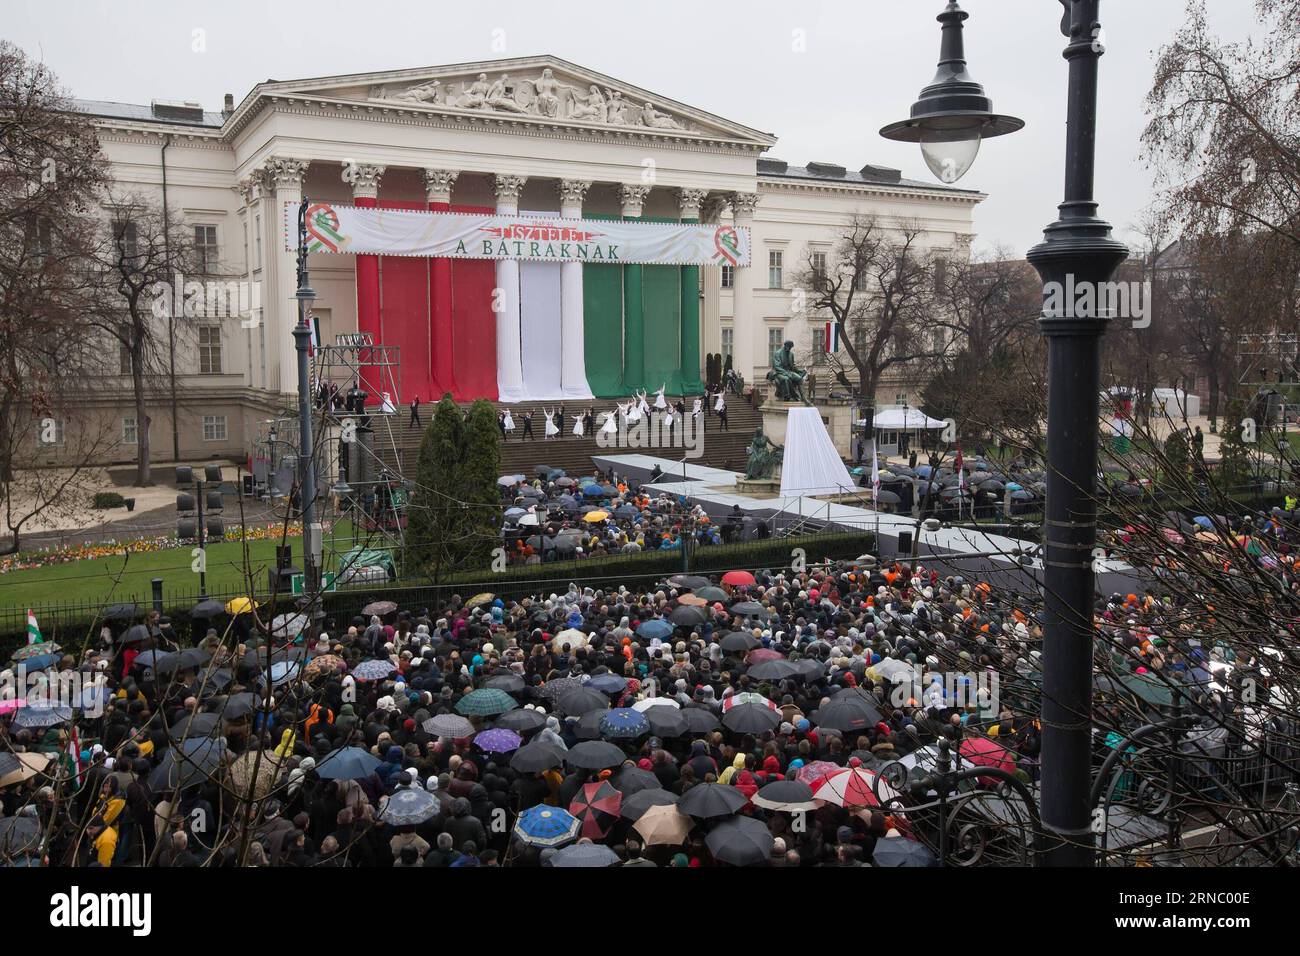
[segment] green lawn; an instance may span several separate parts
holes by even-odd
[[[190,549],[176,548],[162,551],[138,553],[83,560],[40,568],[14,571],[0,576],[0,607],[16,607],[63,602],[94,602],[134,596],[137,600],[147,600],[151,592],[151,580],[156,577],[164,579],[164,591],[198,591],[200,576],[191,569]],[[210,594],[241,592],[245,586],[244,542],[226,541],[207,546],[206,586]],[[266,589],[267,567],[274,567],[276,539],[248,541],[248,564],[258,589]],[[293,541],[295,562],[301,558],[301,540],[295,537]]]

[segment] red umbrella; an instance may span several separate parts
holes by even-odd
[[[622,793],[616,789],[607,780],[585,784],[569,806],[569,812],[581,821],[580,835],[594,839],[606,837],[611,827],[618,819],[621,811]]]
[[[1016,767],[1015,761],[1009,751],[993,740],[981,737],[967,737],[962,740],[959,750],[960,755],[972,764],[999,768],[1010,773],[1015,771]],[[994,777],[981,777],[977,780],[984,785],[995,786],[1002,781]]]
[[[734,570],[726,573],[722,578],[723,583],[734,586],[752,586],[756,584],[756,580],[751,572],[740,570]]]
[[[858,768],[842,768],[828,774],[813,786],[813,798],[846,808],[879,806],[882,798],[886,800],[899,796],[897,792],[883,781],[877,782],[877,774]]]
[[[748,664],[755,664],[772,660],[783,660],[784,656],[778,651],[766,648],[760,648],[749,652],[746,659]]]

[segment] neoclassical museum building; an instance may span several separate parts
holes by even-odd
[[[919,224],[932,254],[967,257],[980,193],[902,178],[898,170],[810,161],[797,166],[768,156],[778,137],[548,55],[440,67],[260,83],[237,103],[229,94],[220,113],[189,103],[157,100],[148,106],[77,100],[97,127],[118,196],[135,195],[164,208],[195,249],[198,272],[185,281],[241,283],[250,291],[237,315],[220,309],[185,317],[185,344],[176,357],[181,455],[243,457],[261,421],[285,409],[296,389],[294,346],[296,208],[309,199],[310,279],[320,343],[354,332],[401,350],[394,403],[436,400],[442,393],[507,402],[601,401],[663,386],[670,395],[700,390],[705,354],[727,355],[747,381],[761,381],[774,349],[789,338],[803,360],[815,366],[824,343],[824,318],[798,310],[796,281],[832,251],[854,214]],[[137,428],[124,367],[120,386],[96,392],[101,415],[121,425],[125,461]],[[154,448],[170,448],[171,410],[163,400],[150,421]],[[880,405],[916,399],[891,389]]]

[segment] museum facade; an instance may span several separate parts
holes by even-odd
[[[800,167],[769,157],[777,137],[548,55],[441,67],[260,83],[237,104],[230,95],[219,113],[167,100],[144,106],[77,100],[97,127],[117,197],[137,196],[166,209],[196,251],[197,272],[182,281],[240,289],[238,309],[206,307],[184,317],[176,368],[181,457],[243,456],[262,421],[286,408],[297,385],[293,349],[296,209],[305,197],[315,211],[309,267],[319,342],[358,332],[401,350],[396,402],[436,400],[442,393],[512,402],[607,399],[664,386],[669,394],[699,390],[705,354],[727,355],[747,381],[762,381],[773,351],[787,338],[814,369],[824,346],[824,319],[799,308],[797,277],[828,257],[855,214],[920,225],[928,253],[968,257],[978,192],[907,180],[897,170],[811,161]],[[460,224],[553,236],[652,235],[652,224],[699,228],[661,229],[654,235],[714,237],[719,254],[695,258],[651,251],[638,261],[549,261],[535,248],[519,256],[389,254],[332,233],[340,217],[381,234],[400,223],[453,229]],[[134,421],[126,367],[119,386],[95,391],[98,414],[121,425],[121,460],[131,459],[141,423]],[[155,450],[171,445],[171,407],[160,401],[150,426]],[[879,404],[910,399],[895,382]]]

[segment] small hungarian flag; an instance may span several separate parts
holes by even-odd
[[[828,353],[838,353],[840,346],[840,328],[837,322],[832,321],[825,324],[824,343],[824,350]]]
[[[30,645],[43,642],[43,637],[41,633],[35,616],[29,607],[27,611],[27,644]]]
[[[958,478],[958,488],[963,491],[966,486],[966,477],[963,471],[964,460],[960,445],[958,444],[954,465]]]
[[[74,783],[74,787],[79,789],[84,771],[78,734],[74,723],[71,729],[66,752],[68,768]]]

